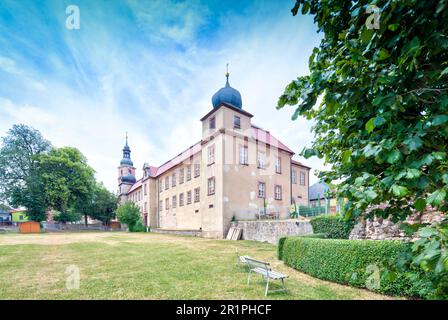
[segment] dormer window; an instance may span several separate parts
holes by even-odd
[[[216,122],[215,117],[212,117],[209,121],[209,129],[212,130],[216,128]]]
[[[233,125],[234,129],[240,129],[241,127],[241,120],[239,116],[235,115],[234,114],[233,121]]]

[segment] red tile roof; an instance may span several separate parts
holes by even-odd
[[[193,156],[201,151],[201,140],[172,159],[163,164],[159,167],[150,166],[150,171],[151,177],[155,178],[159,176]],[[267,131],[259,127],[252,125],[253,138],[258,141],[285,151],[294,154],[294,152]],[[132,186],[128,193],[129,193],[140,187],[142,183],[142,179],[140,179]],[[304,165],[298,163],[302,166]]]
[[[137,180],[139,181],[135,181],[137,182],[133,184],[131,188],[128,192],[128,194],[134,191],[140,187],[142,186],[142,179]]]
[[[295,153],[284,144],[276,138],[270,134],[270,132],[256,126],[252,125],[253,132],[253,136],[256,140],[269,145],[293,154]]]
[[[295,160],[291,160],[291,162],[294,166],[295,165],[311,169],[311,167],[305,165],[300,162]]]

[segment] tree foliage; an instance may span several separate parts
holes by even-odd
[[[119,206],[117,210],[117,217],[120,222],[127,225],[129,229],[129,231],[141,231],[142,224],[142,220],[140,214],[140,210],[138,206],[134,203],[129,201]]]
[[[107,224],[115,217],[118,204],[118,197],[114,194],[109,191],[101,184],[97,183],[93,190],[91,199],[83,209],[85,214],[90,216],[91,218],[99,220],[104,224]]]
[[[288,85],[278,101],[278,109],[287,105],[296,106],[293,119],[300,115],[315,121],[313,128],[315,138],[312,147],[301,152],[306,157],[317,156],[332,165],[332,169],[320,172],[319,176],[327,182],[341,181],[336,190],[339,197],[348,199],[344,209],[347,218],[365,214],[367,208],[373,208],[368,215],[391,216],[395,221],[404,219],[413,212],[423,212],[428,204],[443,212],[448,212],[448,158],[447,154],[448,138],[448,23],[448,2],[444,0],[399,0],[357,1],[333,0],[326,1],[297,0],[292,12],[312,15],[323,37],[318,48],[314,48],[309,60],[310,75],[299,77]],[[377,6],[372,9],[380,14],[379,29],[369,28],[369,16],[373,13],[365,13],[371,4]],[[446,242],[435,239],[442,251],[446,252]],[[387,204],[387,209],[378,209],[377,204]],[[446,261],[440,273],[448,270]]]
[[[26,206],[28,215],[31,220],[40,221],[45,220],[46,214],[46,209],[41,190],[42,186],[38,178],[37,168],[38,156],[47,152],[51,149],[51,144],[47,140],[43,138],[39,131],[35,129],[22,124],[14,125],[2,139],[2,146],[0,150],[0,199],[14,206]]]
[[[70,147],[65,147],[61,148],[55,148],[45,154],[39,155],[38,160],[38,166],[39,178],[42,182],[44,197],[47,207],[56,209],[62,213],[66,213],[69,208],[75,208],[77,204],[84,201],[88,201],[93,191],[95,182],[94,175],[94,170],[89,166],[85,157],[78,149]]]

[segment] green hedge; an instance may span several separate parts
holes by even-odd
[[[288,265],[298,270],[318,278],[359,287],[367,287],[366,282],[371,277],[373,271],[369,271],[368,266],[377,265],[380,277],[380,287],[374,291],[394,295],[418,296],[418,291],[408,279],[404,273],[398,274],[393,278],[385,276],[386,265],[397,258],[403,252],[409,250],[410,245],[399,241],[360,240],[348,240],[326,239],[303,237],[287,237],[280,240],[278,248],[278,256]]]
[[[338,215],[329,215],[325,216],[319,216],[312,218],[310,222],[313,228],[313,233],[324,233],[326,238],[337,239],[348,239],[351,232],[353,228],[355,223],[353,220],[345,221]]]

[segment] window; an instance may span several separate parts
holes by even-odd
[[[191,204],[192,200],[192,193],[193,192],[189,191],[187,193],[187,205],[190,204]]]
[[[259,151],[258,153],[257,162],[258,168],[263,169],[265,169],[265,153]]]
[[[187,179],[186,177],[187,181],[191,180],[191,166],[190,164],[187,168]]]
[[[215,129],[216,125],[215,117],[211,117],[213,118],[210,118],[209,123],[209,129]]]
[[[147,202],[144,202],[144,211],[146,214],[147,210]]]
[[[147,195],[147,184],[144,184],[144,195]]]
[[[166,177],[165,180],[165,190],[169,189],[169,177]]]
[[[171,179],[172,183],[172,187],[175,187],[176,185],[176,173],[173,173],[172,176],[172,181]]]
[[[200,188],[195,188],[194,191],[194,202],[199,202],[200,200]]]
[[[169,198],[166,198],[165,201],[165,210],[168,210],[169,208]]]
[[[199,177],[200,173],[200,164],[198,163],[197,162],[194,166],[194,175],[195,179],[197,177]]]
[[[276,185],[275,188],[275,200],[281,200],[282,198],[282,187],[278,185]]]
[[[275,168],[275,172],[280,174],[281,172],[281,159],[280,157],[276,157]]]
[[[184,206],[184,193],[180,193],[182,194],[179,194],[179,206]]]
[[[240,129],[241,127],[241,120],[239,116],[235,115],[234,114],[233,121],[234,129]]]
[[[184,168],[181,168],[179,172],[179,182],[180,184],[184,183]]]
[[[265,188],[266,186],[264,182],[258,182],[258,197],[261,198],[265,198],[266,194],[265,193]]]
[[[301,185],[305,185],[305,174],[304,172],[300,172],[300,183]]]
[[[177,196],[175,195],[173,196],[172,197],[172,208],[176,208],[177,204]]]
[[[208,195],[213,195],[215,192],[215,178],[213,177],[208,179]]]
[[[159,202],[159,211],[163,211],[163,202],[161,199]]]
[[[300,183],[301,185],[305,185],[306,183],[306,174],[304,172],[300,172]]]
[[[215,146],[213,145],[208,147],[208,165],[210,165],[214,163],[215,161]],[[195,175],[196,177],[196,172]]]
[[[240,159],[240,164],[245,165],[249,164],[248,163],[248,147],[246,146],[240,146],[240,155],[239,153]]]
[[[162,183],[163,185],[163,180],[159,180],[159,192],[162,192],[163,187]]]
[[[292,170],[292,182],[293,184],[297,184],[297,172],[296,170]]]

